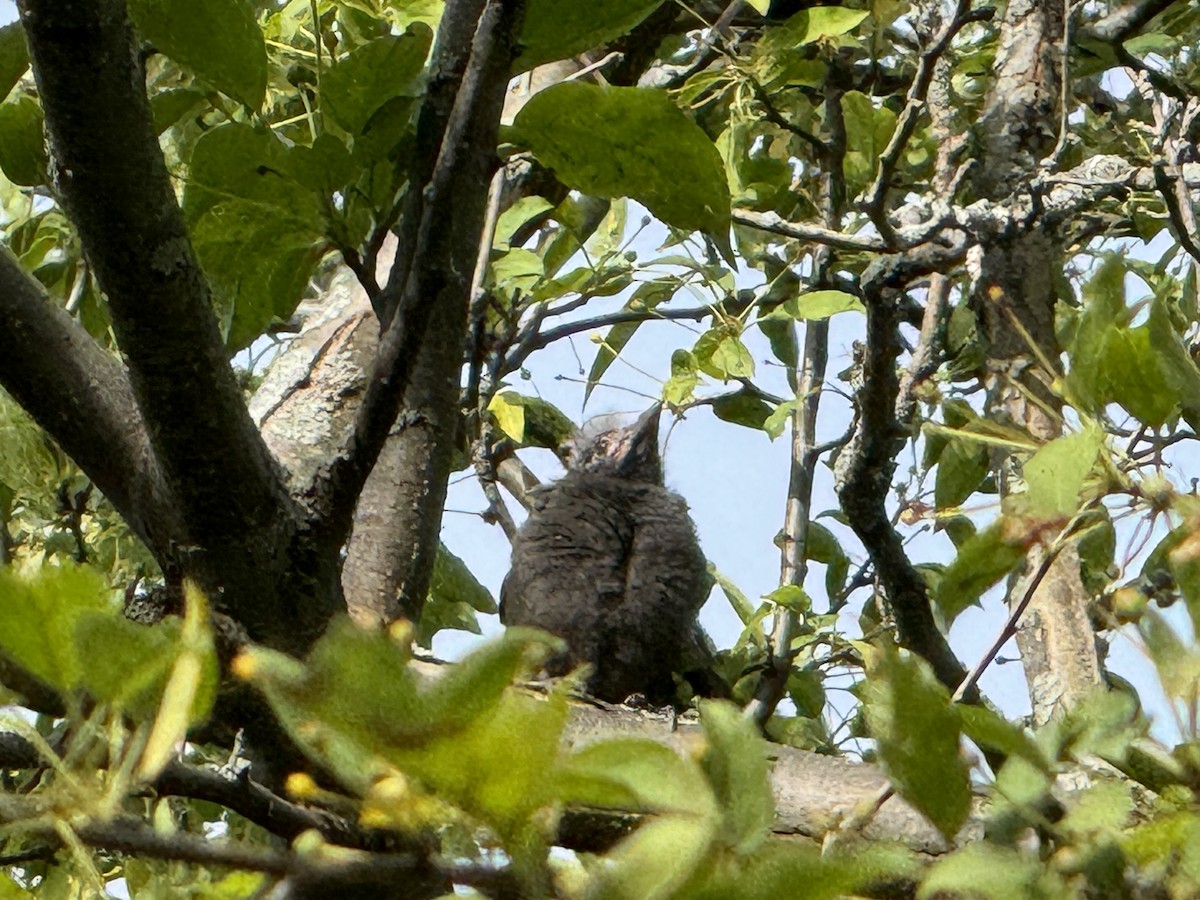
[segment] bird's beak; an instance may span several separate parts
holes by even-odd
[[[649,443],[657,446],[659,431],[659,423],[663,409],[661,403],[656,403],[636,420],[633,430],[634,434],[633,441],[636,448]]]
[[[628,433],[628,443],[622,448],[619,471],[627,477],[634,477],[653,482],[661,482],[662,476],[658,448],[659,422],[663,405],[656,403],[636,420]]]

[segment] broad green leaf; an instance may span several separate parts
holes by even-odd
[[[3,611],[4,624],[0,631],[0,646],[16,663],[47,684],[61,691],[70,691],[80,684],[86,659],[80,656],[75,637],[76,624],[81,617],[93,611],[112,612],[106,600],[107,592],[99,575],[90,569],[72,566],[68,568],[43,568],[32,578],[20,578],[8,569],[0,569],[0,607]]]
[[[812,607],[812,600],[800,585],[783,585],[765,595],[764,599],[769,600],[776,605],[797,613],[808,613]]]
[[[1109,333],[1105,346],[1105,379],[1110,388],[1107,396],[1119,404],[1146,425],[1158,428],[1178,414],[1181,400],[1163,366],[1160,348],[1154,346],[1149,327],[1144,325],[1133,329],[1118,329]]]
[[[190,225],[218,204],[240,200],[253,201],[263,207],[262,216],[273,221],[286,220],[294,225],[318,233],[323,229],[321,203],[313,191],[298,182],[308,170],[304,162],[297,165],[297,161],[304,151],[296,152],[271,132],[239,123],[229,123],[206,132],[195,144],[183,200],[184,210]]]
[[[910,655],[903,655],[891,648],[881,648],[872,663],[864,695],[864,709],[871,736],[876,740],[880,756],[898,793],[923,813],[948,840],[952,840],[964,823],[970,811],[971,795],[967,767],[959,748],[960,726],[957,711],[952,707],[946,689],[934,677],[925,663]]]
[[[301,300],[311,274],[327,249],[323,239],[311,223],[283,218],[278,210],[255,201],[234,200],[218,204],[205,212],[191,230],[197,258],[208,279],[229,351],[234,352],[249,345],[262,334],[272,321],[287,321]]]
[[[989,471],[989,455],[986,447],[978,442],[958,437],[950,439],[938,457],[935,484],[935,505],[941,511],[959,506],[977,490]]]
[[[534,96],[519,113],[514,124],[514,137],[525,145],[566,184],[586,193],[604,197],[629,197],[640,202],[666,224],[689,231],[701,230],[721,241],[727,235],[730,211],[729,190],[720,154],[702,129],[672,103],[664,92],[639,88],[607,88],[578,81],[555,85]]]
[[[647,822],[613,848],[605,857],[606,866],[597,869],[589,885],[588,896],[610,900],[664,900],[677,896],[676,892],[704,861],[712,841],[712,822],[677,816],[668,816]]]
[[[45,183],[48,158],[46,154],[43,130],[43,114],[40,105],[31,97],[21,92],[0,105],[0,167],[7,178],[15,184],[30,187]]]
[[[1171,321],[1171,315],[1165,303],[1159,298],[1152,302],[1147,327],[1151,344],[1157,349],[1159,363],[1175,397],[1177,397],[1185,419],[1195,429],[1200,426],[1200,372]]]
[[[544,275],[543,260],[536,252],[522,248],[512,248],[491,262],[491,274],[496,287],[507,295],[514,295],[518,292],[528,294]]]
[[[713,792],[702,771],[693,760],[683,758],[667,746],[641,738],[613,738],[587,745],[563,760],[555,777],[559,780],[559,794],[565,802],[581,805],[674,815],[685,815],[703,820],[715,816],[716,804]]]
[[[1157,610],[1145,609],[1137,624],[1159,676],[1162,687],[1168,696],[1186,703],[1200,693],[1200,650],[1188,645]]]
[[[551,61],[568,58],[607,43],[613,39],[627,33],[661,5],[661,0],[592,0],[588,2],[563,4],[557,0],[528,0],[525,8],[520,43],[521,53],[514,65],[514,75]]]
[[[230,96],[257,110],[264,100],[267,78],[267,57],[263,35],[256,21],[253,6],[237,0],[128,0],[129,13],[141,34],[159,51],[192,69],[203,79]]]
[[[523,197],[502,213],[498,219],[493,240],[495,247],[507,247],[516,231],[528,223],[543,216],[554,209],[554,205],[544,198],[536,195]]]
[[[496,614],[496,602],[490,593],[475,577],[462,560],[439,543],[427,600],[424,604],[414,638],[419,645],[429,648],[434,634],[443,629],[451,628],[479,634],[480,629],[474,613]]]
[[[197,109],[208,100],[203,91],[192,88],[179,88],[156,93],[150,100],[155,132],[160,135],[177,123],[186,115]]]
[[[0,27],[0,100],[4,99],[27,69],[29,64],[29,57],[23,29],[19,22],[12,22]]]
[[[754,724],[743,716],[738,708],[727,702],[708,701],[701,703],[701,718],[709,747],[701,762],[723,813],[722,838],[736,853],[743,854],[755,851],[767,838],[774,819],[774,801],[769,778],[766,745]]]
[[[414,24],[404,34],[381,37],[353,50],[325,73],[321,83],[323,105],[335,120],[352,136],[361,135],[374,114],[394,98],[417,96],[420,90],[419,81],[432,40],[432,32],[427,25]]]
[[[768,314],[767,319],[823,320],[839,313],[851,311],[865,313],[865,308],[860,300],[852,295],[841,291],[831,290],[811,291],[788,300],[778,306]]]
[[[826,590],[828,598],[832,601],[839,596],[844,588],[849,569],[849,559],[833,532],[818,522],[809,521],[806,553],[809,560],[826,565]]]
[[[842,100],[843,114],[846,130],[847,166],[855,178],[865,181],[873,177],[879,156],[888,144],[896,123],[896,114],[884,106],[876,106],[870,97],[858,91],[847,91]]]
[[[1111,334],[1128,322],[1128,312],[1125,303],[1125,264],[1119,256],[1110,255],[1083,288],[1085,307],[1069,349],[1071,368],[1068,380],[1072,396],[1087,411],[1096,411],[1108,401],[1110,392],[1107,342]]]
[[[1098,781],[1085,791],[1071,796],[1065,816],[1057,825],[1066,831],[1084,837],[1103,835],[1114,835],[1127,824],[1134,810],[1134,806],[1128,785],[1114,780],[1110,781]]]
[[[759,328],[768,339],[773,356],[789,370],[789,384],[795,389],[793,370],[797,367],[799,350],[796,329],[790,321],[771,318],[770,315],[759,319]]]
[[[820,848],[799,842],[772,839],[750,855],[714,854],[677,896],[693,900],[760,900],[801,897],[805,900],[838,900],[847,896],[871,895],[873,886],[913,877],[919,870],[915,856],[898,846],[860,842],[852,851],[836,848],[823,853]]]
[[[494,709],[507,685],[520,673],[532,670],[536,658],[545,655],[549,639],[540,633],[510,627],[502,638],[484,645],[429,685],[422,684],[410,667],[411,650],[382,632],[361,630],[345,619],[333,623],[312,650],[306,665],[295,664],[286,657],[258,647],[248,653],[242,673],[263,690],[295,738],[324,757],[344,775],[356,782],[365,773],[342,768],[371,753],[393,758],[401,749],[421,746],[434,738],[457,734]]]
[[[1039,888],[1044,867],[1035,859],[1024,855],[1014,849],[981,843],[968,845],[936,862],[921,883],[917,893],[918,900],[931,900],[943,896],[967,896],[990,900],[1025,900],[1046,896]],[[1049,896],[1062,896],[1056,893]]]
[[[966,540],[958,549],[958,553],[943,574],[935,595],[939,609],[949,625],[966,607],[976,603],[982,594],[1023,561],[1030,539],[1021,520],[1003,515],[998,521]]]
[[[697,364],[702,371],[712,377],[727,381],[733,378],[752,377],[755,370],[754,361],[748,349],[741,340],[734,326],[719,326],[704,333],[697,341],[693,351]]]
[[[537,811],[553,802],[554,781],[548,775],[556,766],[562,729],[568,716],[565,693],[553,692],[549,698],[537,698],[511,689],[489,699],[467,725],[458,732],[431,736],[427,741],[395,750],[388,756],[400,769],[416,777],[441,800],[451,802],[490,825],[500,835],[516,865],[528,865],[545,852],[541,830],[531,820]]]
[[[956,707],[959,716],[963,733],[982,748],[999,751],[1007,757],[1019,756],[1046,774],[1051,774],[1051,766],[1044,753],[1024,729],[1004,718],[988,707],[960,705]]]
[[[837,6],[821,6],[807,9],[795,14],[780,26],[770,28],[759,43],[758,52],[763,55],[802,46],[824,39],[837,37],[851,31],[867,18],[870,12]]]
[[[1021,468],[1027,485],[1028,511],[1031,515],[1048,519],[1066,519],[1077,512],[1084,481],[1092,471],[1103,445],[1104,435],[1098,428],[1091,427],[1081,432],[1060,437],[1041,447]]]
[[[757,430],[761,430],[772,413],[771,405],[742,389],[735,393],[714,398],[712,404],[713,413],[723,421]]]

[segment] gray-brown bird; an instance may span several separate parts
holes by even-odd
[[[563,638],[569,649],[546,665],[551,675],[561,675],[586,662],[593,668],[586,688],[592,696],[617,703],[639,693],[655,704],[676,700],[675,675],[687,675],[697,693],[723,693],[719,679],[711,672],[712,650],[695,617],[710,592],[711,582],[684,499],[665,488],[657,438],[661,406],[655,405],[630,426],[609,428],[576,438],[567,456],[568,471],[559,481],[536,490],[530,514],[513,543],[511,568],[501,590],[500,617],[506,625],[536,626]]]

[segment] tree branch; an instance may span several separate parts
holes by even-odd
[[[107,299],[117,340],[129,368],[132,390],[183,525],[174,541],[198,548],[179,561],[182,568],[195,574],[217,603],[246,625],[254,639],[300,651],[322,626],[330,610],[308,608],[264,578],[263,559],[284,557],[297,518],[271,458],[246,408],[226,356],[205,280],[195,259],[156,136],[131,29],[123,0],[21,0],[19,5],[45,115],[53,161],[54,184]]]
[[[117,359],[103,350],[79,324],[51,300],[40,285],[23,270],[7,248],[0,248],[0,307],[6,326],[0,329],[0,382],[8,392],[87,474],[135,532],[152,550],[162,555],[171,537],[182,533],[174,502],[170,498],[127,376]]]

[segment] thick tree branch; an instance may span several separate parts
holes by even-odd
[[[464,306],[463,337],[465,342],[465,310],[491,175],[496,165],[495,142],[513,48],[512,36],[518,17],[518,3],[501,0],[489,0],[480,16],[468,66],[456,95],[431,180],[423,189],[424,204],[409,259],[418,263],[409,267],[392,321],[386,331],[356,421],[350,450],[332,464],[329,480],[316,507],[324,520],[321,526],[336,544],[348,533],[355,501],[391,429],[410,380],[417,354],[436,305],[450,303]],[[448,6],[444,18],[461,15],[468,0]],[[460,359],[463,347],[443,349]],[[406,253],[405,238],[400,238],[399,254]]]
[[[0,306],[6,325],[0,329],[0,383],[87,474],[135,532],[163,560],[170,537],[181,533],[174,503],[170,500],[127,376],[117,359],[103,350],[80,325],[50,299],[40,285],[24,271],[6,248],[0,248]]]
[[[196,261],[157,140],[130,25],[122,0],[23,0],[19,5],[49,133],[55,187],[108,301],[117,340],[129,368],[131,385],[165,479],[178,506],[182,532],[172,536],[175,543],[196,548],[179,561],[182,569],[193,572],[217,603],[245,625],[254,638],[284,648],[302,650],[322,627],[331,610],[328,596],[314,605],[269,580],[265,558],[283,566],[297,517],[273,462],[248,413],[226,357],[205,280]]]

